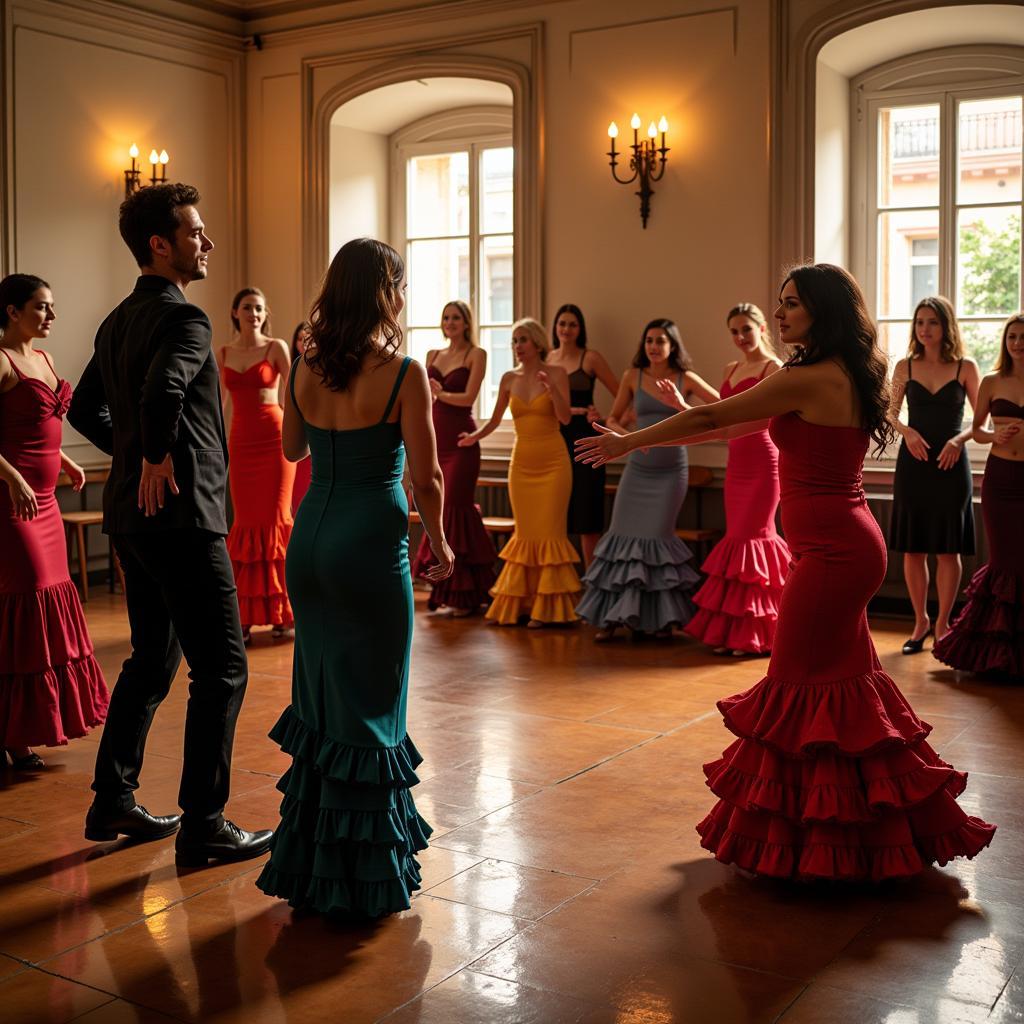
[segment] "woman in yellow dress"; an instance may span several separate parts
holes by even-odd
[[[567,537],[567,512],[572,486],[571,465],[559,427],[571,418],[568,376],[562,368],[544,365],[549,345],[546,330],[534,319],[523,319],[513,325],[512,340],[515,368],[502,376],[493,413],[488,422],[477,430],[460,436],[459,446],[474,445],[498,427],[507,407],[511,410],[516,436],[509,469],[509,493],[515,525],[514,534],[499,554],[505,565],[490,593],[494,599],[485,617],[501,625],[515,625],[525,617],[529,628],[576,622],[575,602],[582,588],[575,565],[579,557]]]

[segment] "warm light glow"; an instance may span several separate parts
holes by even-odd
[[[155,148],[150,151],[149,160],[150,164],[155,164],[159,162],[159,157]]]
[[[613,120],[609,125],[607,132],[608,136],[612,139],[618,138],[619,130],[616,123]]]
[[[655,124],[652,120],[649,125],[648,130],[648,134],[650,138],[654,139],[657,133],[657,129]]]
[[[636,130],[640,128],[641,124],[641,121],[638,114],[634,113],[632,116],[630,124],[632,129]]]
[[[132,143],[129,150],[129,154],[131,159],[136,159],[139,155],[139,150],[136,144]]]
[[[668,124],[666,116],[662,116],[659,122],[658,127],[659,131],[664,134],[668,131]]]
[[[169,161],[169,155],[165,149],[160,152],[159,157],[159,161],[162,165],[166,165]]]

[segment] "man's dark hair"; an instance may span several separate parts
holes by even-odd
[[[140,189],[121,203],[119,215],[119,232],[140,268],[152,265],[152,254],[149,243],[150,238],[155,235],[171,241],[179,224],[178,207],[197,205],[201,197],[195,186],[179,183],[148,186]]]

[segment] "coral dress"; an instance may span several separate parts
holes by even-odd
[[[276,387],[280,375],[266,358],[240,373],[224,363],[223,381],[232,398],[232,412],[229,442],[229,480],[234,519],[226,542],[237,584],[241,624],[292,627],[294,619],[285,584],[285,557],[293,522],[291,508],[295,466],[284,458],[281,441],[283,413],[277,402],[265,403],[260,398],[261,390]]]
[[[758,873],[779,877],[879,880],[915,874],[934,861],[943,864],[957,856],[973,857],[991,841],[995,827],[965,813],[954,799],[964,790],[967,776],[941,760],[925,740],[932,728],[920,719],[880,665],[869,632],[865,606],[884,578],[887,549],[861,489],[861,471],[869,437],[861,429],[813,425],[793,413],[772,419],[770,433],[780,451],[783,526],[795,559],[783,592],[773,652],[766,677],[749,690],[718,702],[727,727],[738,737],[720,759],[704,766],[708,786],[720,799],[697,828],[703,843],[718,859]]]
[[[687,623],[694,612],[690,594],[699,577],[691,564],[692,551],[675,533],[678,516],[686,495],[688,483],[688,456],[684,446],[666,446],[631,452],[617,488],[610,527],[595,549],[594,560],[583,578],[587,590],[576,611],[587,621],[604,629],[624,625],[638,631],[655,632]],[[639,430],[675,415],[676,410],[648,393],[642,386],[642,369],[638,373],[633,399]]]
[[[700,568],[709,577],[693,598],[699,610],[684,630],[708,645],[760,654],[770,652],[774,641],[779,602],[791,559],[789,548],[776,532],[775,517],[780,495],[778,473],[778,451],[767,429],[730,440],[724,492],[727,531]],[[760,376],[747,378],[734,385],[727,379],[721,387],[722,400],[751,388],[763,378],[767,366]]]
[[[284,795],[270,859],[255,883],[267,894],[287,899],[292,906],[374,918],[410,907],[410,893],[421,886],[416,853],[426,847],[431,828],[417,812],[410,789],[418,780],[414,768],[423,761],[405,730],[413,620],[413,598],[408,556],[408,508],[402,484],[405,451],[400,424],[386,422],[410,361],[406,357],[379,423],[365,428],[333,431],[305,424],[313,466],[311,486],[299,510],[287,558],[288,583],[297,615],[291,702],[269,734],[294,761],[277,786]]]
[[[570,461],[549,394],[544,390],[528,403],[513,394],[509,402],[516,434],[509,470],[509,493],[515,524],[514,534],[499,554],[505,564],[491,592],[494,599],[485,616],[502,624],[515,624],[523,615],[545,623],[564,623],[578,620],[573,606],[581,585],[575,566],[579,556],[567,537],[567,511],[573,482]]]
[[[110,695],[95,655],[76,588],[69,578],[64,529],[54,491],[60,468],[61,425],[73,392],[68,382],[60,378],[55,392],[44,381],[23,376],[11,361],[19,383],[0,396],[0,454],[19,471],[38,498],[38,516],[27,522],[16,517],[7,485],[0,484],[0,747],[57,746],[82,736],[105,720]]]
[[[476,426],[470,408],[436,400],[432,409],[438,456],[444,482],[443,530],[455,557],[454,571],[450,577],[433,585],[429,601],[430,609],[446,606],[454,609],[475,610],[488,601],[489,590],[495,580],[494,564],[497,557],[493,543],[484,527],[479,507],[475,502],[475,490],[481,462],[480,446],[458,447],[460,433],[476,431]],[[463,392],[468,384],[469,367],[458,366],[443,375],[434,364],[428,368],[428,376],[440,382],[444,391]],[[435,561],[425,532],[418,549],[413,571],[413,576],[421,576]]]

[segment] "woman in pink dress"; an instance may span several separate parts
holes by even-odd
[[[0,548],[0,742],[17,770],[42,769],[43,761],[30,747],[63,745],[104,721],[110,693],[97,663],[76,588],[69,578],[63,525],[54,490],[62,467],[78,492],[85,483],[85,472],[61,451],[62,421],[73,393],[67,381],[57,377],[50,355],[32,347],[35,339],[47,339],[55,316],[49,284],[33,275],[12,274],[0,283]]]
[[[583,461],[604,462],[637,447],[735,436],[767,425],[779,450],[783,522],[795,560],[783,590],[773,651],[766,676],[751,689],[717,702],[728,729],[738,737],[719,759],[704,766],[707,783],[719,800],[697,828],[704,846],[720,860],[760,874],[784,878],[878,881],[917,874],[929,863],[974,856],[992,840],[995,827],[964,812],[955,800],[966,786],[966,775],[940,759],[925,738],[931,733],[881,666],[871,639],[865,607],[885,576],[886,545],[861,488],[863,461],[872,439],[879,451],[895,434],[888,420],[887,367],[858,285],[845,270],[826,264],[795,268],[784,282],[777,312],[782,339],[797,347],[784,369],[747,391],[712,405],[690,409],[651,427],[625,436],[608,432],[576,443]]]
[[[776,532],[775,517],[779,501],[778,450],[765,429],[730,439],[725,484],[726,533],[701,567],[708,579],[692,599],[699,609],[683,630],[712,647],[716,655],[770,654],[774,638],[779,602],[791,558],[788,547]],[[780,363],[772,354],[765,315],[755,304],[741,303],[728,312],[727,326],[742,357],[728,364],[720,393],[723,399],[750,389],[780,369]]]
[[[292,493],[292,512],[293,518],[301,502],[309,488],[311,480],[311,458],[307,456],[295,464],[295,476]],[[303,321],[298,324],[293,332],[291,348],[291,358],[292,364],[304,354],[310,338],[310,326],[308,321]]]

